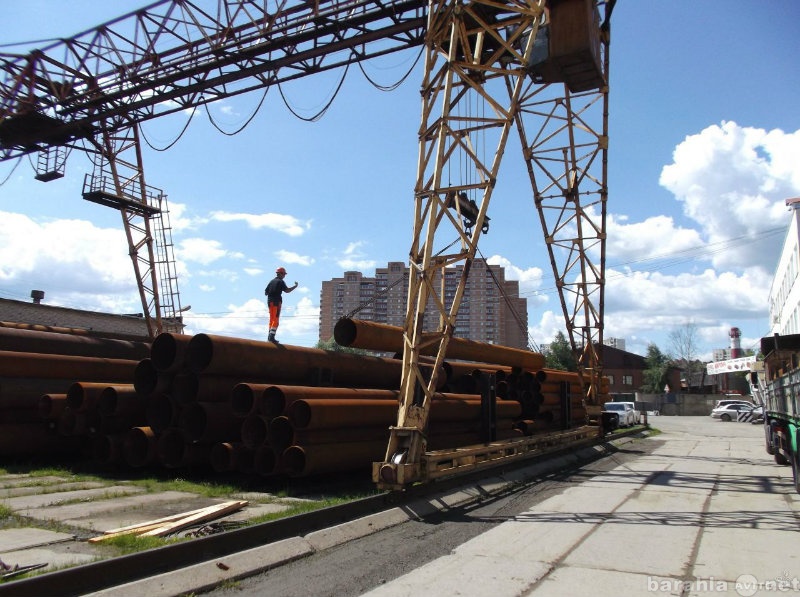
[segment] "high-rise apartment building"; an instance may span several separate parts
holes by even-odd
[[[528,348],[527,315],[527,299],[519,297],[519,285],[517,281],[505,280],[504,267],[488,264],[482,259],[474,259],[457,318],[454,333],[456,337],[524,349]],[[400,327],[404,326],[408,289],[408,270],[403,262],[389,262],[386,268],[376,268],[375,277],[365,277],[361,272],[349,271],[342,277],[323,282],[320,299],[320,340],[326,341],[333,337],[334,326],[339,319],[346,316]],[[444,299],[447,306],[451,305],[464,265],[445,269],[445,286]],[[438,313],[430,303],[426,309],[424,330],[434,330],[439,328]]]

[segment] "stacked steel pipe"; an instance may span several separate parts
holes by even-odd
[[[159,465],[171,468],[202,464],[217,470],[263,475],[287,474],[297,476],[357,469],[369,472],[372,462],[384,458],[390,427],[397,421],[401,359],[354,354],[204,334],[190,335],[163,333],[150,344],[131,353],[113,352],[121,341],[83,337],[74,345],[93,345],[97,356],[53,354],[71,344],[60,338],[39,351],[0,353],[8,367],[0,366],[0,416],[46,418],[62,439],[82,438],[96,460],[103,463],[124,463],[133,467]],[[455,339],[451,343],[455,355],[470,362],[454,360],[450,353],[438,376],[438,390],[432,401],[427,432],[428,449],[443,449],[582,425],[587,420],[577,374],[544,369],[541,354]],[[354,320],[342,320],[349,337],[336,340],[341,344],[389,352],[397,350],[398,328]],[[496,403],[494,427],[487,426],[480,388],[487,378],[495,380]],[[3,390],[8,386],[27,391],[27,399]],[[422,370],[430,376],[432,364],[423,357]],[[41,331],[13,330],[25,334],[49,334]],[[98,350],[94,342],[111,342]],[[0,326],[0,351],[4,330]]]
[[[98,422],[96,407],[98,395],[104,387],[128,383],[138,362],[149,353],[150,343],[75,333],[65,328],[29,329],[0,321],[0,455],[61,454],[87,447],[86,437]],[[82,404],[70,406],[68,396],[71,388],[76,382],[96,384],[88,394],[81,395]]]

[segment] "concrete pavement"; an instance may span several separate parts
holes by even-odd
[[[665,432],[654,439],[664,443],[650,454],[602,474],[594,476],[458,547],[452,553],[367,593],[362,597],[449,596],[539,597],[581,595],[617,597],[621,595],[724,595],[739,596],[800,593],[800,497],[791,488],[791,468],[777,466],[764,450],[762,428],[744,423],[725,423],[702,417],[655,417],[650,423]]]

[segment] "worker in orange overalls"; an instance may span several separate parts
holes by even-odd
[[[268,341],[277,343],[275,336],[279,325],[279,321],[282,303],[282,292],[290,293],[299,286],[296,280],[291,288],[283,281],[287,273],[283,267],[276,268],[276,277],[270,281],[265,290],[265,294],[268,298],[269,320],[269,324]]]

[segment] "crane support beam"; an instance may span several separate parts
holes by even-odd
[[[301,77],[421,45],[424,33],[426,0],[320,0],[315,2],[281,0],[273,6],[262,0],[219,1],[215,12],[209,12],[197,2],[186,0],[165,0],[80,34],[23,55],[0,53],[0,162],[53,146],[68,145],[96,134],[101,129],[128,128],[137,123]]]
[[[373,478],[381,488],[400,488],[424,478],[422,462],[426,447],[427,419],[436,385],[436,374],[445,359],[480,236],[484,234],[487,212],[508,136],[519,108],[519,99],[526,76],[526,68],[539,23],[543,20],[545,0],[512,1],[499,3],[489,0],[471,0],[455,3],[439,0],[430,3],[425,44],[425,68],[422,89],[422,121],[419,132],[419,154],[415,198],[414,229],[410,257],[408,304],[403,336],[404,346],[398,424],[391,429],[385,462],[373,464]],[[419,357],[429,345],[436,348],[432,379],[426,379],[420,368]],[[424,314],[430,307],[439,314],[439,329],[433,333],[423,332]],[[446,268],[463,262],[462,272],[458,279],[448,281]],[[464,179],[452,182],[450,166],[463,173]],[[474,206],[472,213],[462,213],[467,204]]]

